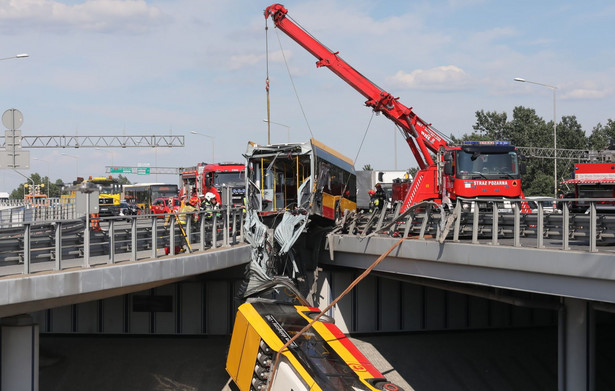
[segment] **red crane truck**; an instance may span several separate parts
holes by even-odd
[[[404,191],[393,191],[403,199],[402,212],[420,201],[430,200],[451,206],[458,197],[468,197],[498,198],[502,200],[524,198],[521,188],[521,176],[524,166],[521,162],[524,158],[517,153],[517,149],[507,142],[498,141],[488,142],[471,142],[461,145],[450,145],[450,140],[436,129],[416,115],[411,108],[406,107],[389,93],[383,90],[369,80],[338,56],[338,52],[332,52],[289,18],[285,7],[280,4],[273,4],[265,9],[265,18],[271,18],[277,27],[318,59],[315,66],[328,68],[366,98],[365,105],[384,115],[395,123],[400,129],[418,164],[419,169],[411,185]],[[479,207],[484,207],[488,204],[479,202]]]

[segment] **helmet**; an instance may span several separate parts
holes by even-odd
[[[377,183],[375,187],[378,189],[382,188],[381,187],[381,185],[379,182],[378,185]]]
[[[190,202],[189,200],[190,205],[194,206],[198,204],[199,200],[198,201],[198,197],[194,196],[192,198],[191,196]]]
[[[216,199],[216,197],[213,193],[209,192],[208,191],[205,195],[205,199],[208,201],[211,201]]]
[[[369,190],[368,193],[370,196],[375,194],[375,191],[373,190]]]

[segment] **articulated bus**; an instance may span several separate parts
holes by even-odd
[[[283,351],[276,372],[272,373],[277,353],[287,342],[310,322],[319,312],[318,308],[258,300],[245,303],[238,308],[226,363],[226,369],[239,391],[257,391],[269,389],[273,391],[378,391],[402,391],[400,387],[388,381],[368,360],[328,317],[322,317]]]
[[[251,209],[258,211],[260,216],[276,215],[287,210],[299,209],[307,211],[310,215],[321,217],[323,221],[331,223],[346,210],[356,210],[356,177],[353,160],[312,138],[309,142],[267,145],[259,145],[250,141],[246,154],[247,162],[247,200]]]
[[[124,199],[130,203],[134,203],[145,213],[150,213],[152,204],[156,199],[161,198],[167,199],[173,197],[178,197],[179,190],[178,185],[174,184],[154,183],[143,183],[145,184],[124,185],[123,188]]]

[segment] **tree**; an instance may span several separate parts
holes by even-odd
[[[64,185],[62,179],[57,179],[54,183],[47,177],[41,177],[39,173],[34,173],[29,176],[27,183],[29,185],[41,186],[39,190],[41,194],[48,194],[52,198],[56,197],[60,197],[63,185]],[[10,195],[10,199],[23,199],[26,193],[24,184],[20,184],[19,187],[13,190]],[[31,194],[29,188],[27,194]]]
[[[482,110],[475,112],[477,121],[473,126],[474,130],[478,131],[480,136],[485,136],[487,140],[502,140],[506,138],[507,128],[507,113],[487,112],[486,113]]]
[[[117,179],[118,179],[119,184],[123,185],[127,185],[131,184],[131,181],[126,177],[120,174],[119,175]]]
[[[549,127],[545,121],[537,115],[534,109],[527,108],[520,106],[513,108],[513,119],[508,125],[507,140],[516,146],[533,147],[547,147],[553,144],[553,126]]]
[[[610,142],[611,140],[615,140],[615,121],[608,119],[606,125],[604,126],[599,122],[593,129],[591,134],[588,139],[588,145],[591,150],[600,151],[609,148]]]
[[[554,132],[553,121],[547,122],[536,114],[534,109],[518,106],[513,109],[512,119],[508,122],[506,113],[480,110],[475,112],[476,120],[471,134],[465,134],[458,138],[451,135],[453,143],[460,143],[464,141],[510,141],[513,145],[521,147],[554,148]],[[574,115],[570,116],[563,116],[557,124],[557,148],[600,151],[610,148],[615,148],[615,121],[608,119],[605,126],[598,122],[588,137]],[[523,191],[526,196],[552,194],[554,181],[553,174],[554,170],[552,157],[530,156],[526,162],[526,172],[522,177]],[[563,159],[558,159],[557,164],[558,181],[572,177],[574,161]]]
[[[522,178],[523,190],[525,196],[532,196],[541,195],[552,194],[553,190],[553,177],[543,171],[535,170],[535,167],[531,167],[533,168],[528,169],[528,174],[526,175],[532,179],[525,182]]]
[[[454,142],[494,140],[509,141],[516,146],[526,147],[553,148],[554,142],[553,121],[547,122],[536,114],[534,109],[518,106],[513,109],[512,119],[509,121],[506,114],[493,111],[476,111],[476,122],[473,126],[474,133],[470,134],[465,134],[458,139],[451,136]],[[563,116],[557,126],[557,149],[605,149],[609,144],[609,139],[615,139],[615,122],[608,120],[607,126],[598,125],[588,139],[584,131],[575,116]],[[554,180],[553,175],[553,160],[538,156],[530,156],[526,161],[526,172],[522,177],[523,190],[525,195],[546,195],[552,193]],[[570,177],[573,169],[573,161],[559,159],[557,168],[559,180]]]
[[[584,131],[575,116],[564,116],[558,124],[556,129],[557,133],[557,149],[587,149],[589,143]],[[570,160],[559,159],[557,165],[558,181],[564,180],[572,177],[572,174],[574,170],[574,161]]]
[[[372,171],[373,169],[370,164],[365,164],[362,169],[362,170],[367,171]]]

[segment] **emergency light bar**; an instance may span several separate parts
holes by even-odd
[[[461,144],[466,145],[510,145],[510,141],[465,141]]]

